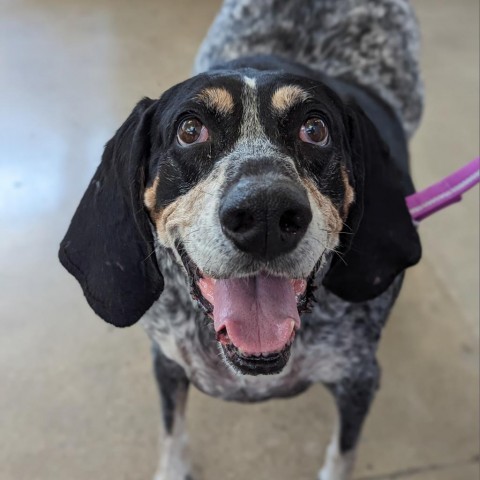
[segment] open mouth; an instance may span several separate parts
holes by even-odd
[[[279,373],[288,362],[291,346],[301,325],[300,314],[309,310],[314,288],[313,284],[314,272],[306,279],[290,279],[261,272],[251,276],[238,278],[216,279],[202,273],[182,247],[179,251],[190,278],[192,296],[212,320],[217,340],[221,346],[225,360],[241,373],[253,375]]]

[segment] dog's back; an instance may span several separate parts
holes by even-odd
[[[218,63],[256,54],[273,54],[309,67],[335,78],[341,78],[364,88],[386,102],[396,113],[408,138],[412,135],[417,127],[422,113],[423,88],[418,65],[419,35],[418,25],[409,0],[225,0],[223,7],[216,18],[199,51],[195,66],[196,73],[209,70]]]

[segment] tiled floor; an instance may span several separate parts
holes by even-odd
[[[166,88],[189,75],[193,55],[220,1],[122,0],[4,0],[0,5],[0,327],[0,480],[150,480],[157,462],[158,403],[150,371],[149,344],[140,328],[119,331],[105,325],[90,311],[76,282],[60,267],[56,259],[57,245],[94,169],[104,144],[138,99],[144,95],[157,96]],[[478,337],[479,190],[469,193],[463,202],[427,220],[421,228],[425,254],[421,264],[409,272],[405,287],[385,333],[380,353],[384,374],[382,388],[369,418],[359,452],[356,479],[478,480]],[[331,400],[319,386],[296,399],[248,406],[222,403],[192,391],[188,412],[194,465],[204,480],[253,479],[313,479],[321,461],[335,412]],[[479,154],[478,31],[478,1],[419,0],[415,2],[424,31],[423,66],[428,99],[423,124],[412,145],[413,172],[418,187],[424,187]]]

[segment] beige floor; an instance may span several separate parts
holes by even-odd
[[[220,0],[199,1],[147,0],[2,0],[0,7],[0,332],[0,480],[150,480],[156,464],[159,413],[155,388],[151,377],[148,342],[140,328],[118,331],[99,321],[89,309],[75,281],[57,264],[56,247],[99,159],[102,146],[142,95],[157,96],[167,87],[188,76],[195,51]],[[421,228],[425,254],[421,264],[409,272],[407,282],[384,336],[380,356],[384,371],[383,385],[365,429],[356,471],[356,479],[478,480],[478,361],[479,217],[477,189],[460,204],[426,221]],[[249,479],[312,479],[320,464],[335,412],[329,396],[319,387],[296,399],[249,406],[222,403],[192,391],[188,411],[193,460],[200,479],[208,480]],[[423,67],[426,81],[427,103],[423,124],[412,145],[413,171],[418,188],[425,186],[478,155],[478,6],[476,1],[417,0],[424,40]]]

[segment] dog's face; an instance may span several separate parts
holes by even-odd
[[[244,374],[277,373],[285,366],[296,331],[301,328],[300,315],[311,299],[315,274],[323,272],[323,285],[346,300],[361,301],[377,296],[387,288],[399,272],[419,260],[420,244],[406,207],[399,173],[372,123],[357,106],[347,102],[320,80],[289,73],[236,68],[199,75],[170,89],[158,100],[143,99],[106,146],[102,161],[75,214],[59,253],[62,263],[78,279],[91,306],[102,318],[120,327],[134,324],[161,294],[164,281],[153,252],[155,242],[169,250],[188,277],[192,295],[211,319],[226,361]]]
[[[301,327],[299,314],[307,304],[307,287],[317,269],[322,267],[328,256],[338,245],[340,232],[354,198],[349,157],[344,148],[346,127],[341,103],[336,95],[324,85],[294,76],[247,71],[205,76],[188,81],[166,95],[166,103],[159,105],[159,122],[153,122],[154,141],[144,202],[154,226],[159,243],[173,251],[189,277],[193,294],[211,317],[226,359],[243,372],[275,372],[284,367],[296,330]]]

